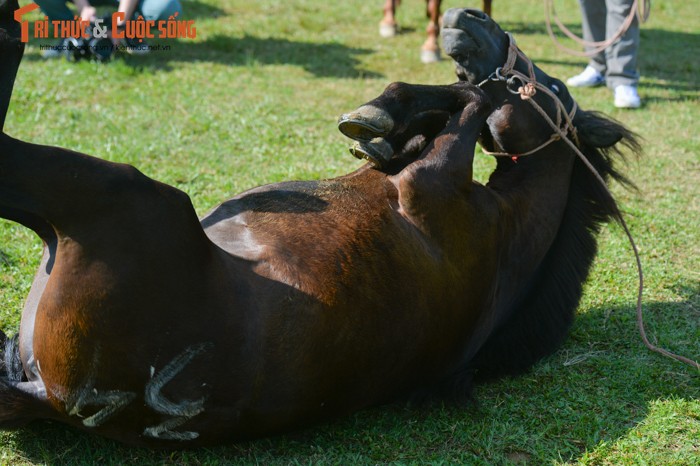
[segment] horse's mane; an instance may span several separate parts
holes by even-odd
[[[464,370],[462,376],[482,381],[525,372],[538,360],[556,351],[566,338],[597,250],[597,236],[603,223],[616,219],[617,207],[614,199],[577,156],[573,169],[567,204],[558,233],[523,298],[514,308],[510,318],[493,333]],[[621,147],[635,154],[641,154],[641,147],[637,136],[618,122],[597,112],[579,111],[574,121],[577,128],[583,154],[607,182],[611,178],[628,187],[635,186],[614,167],[615,159],[624,157]]]

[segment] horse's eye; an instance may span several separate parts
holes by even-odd
[[[553,84],[550,86],[553,91],[558,94],[560,90],[558,86],[555,84]]]

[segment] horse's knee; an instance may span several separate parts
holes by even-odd
[[[401,96],[405,96],[411,93],[410,91],[413,85],[401,81],[397,81],[391,83],[385,87],[384,91],[382,92],[381,96],[389,96],[395,98],[400,98]]]

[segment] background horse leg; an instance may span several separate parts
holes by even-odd
[[[400,4],[400,0],[386,0],[383,10],[383,17],[379,24],[379,35],[386,38],[396,36],[398,26],[395,19],[395,13],[396,7]]]
[[[421,61],[424,63],[433,63],[440,60],[440,52],[438,40],[440,28],[440,12],[441,0],[428,0],[427,5],[427,16],[429,19],[429,23],[426,29],[427,37],[421,49]]]
[[[487,14],[489,16],[491,16],[491,10],[492,0],[483,0],[483,12]]]

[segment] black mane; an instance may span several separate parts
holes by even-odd
[[[616,218],[617,208],[615,201],[608,193],[581,160],[577,157],[574,164],[566,209],[557,235],[548,253],[541,264],[529,290],[513,310],[511,317],[492,334],[469,364],[465,374],[476,381],[484,381],[508,375],[516,375],[527,371],[535,362],[557,350],[566,338],[582,295],[583,287],[597,251],[597,236],[602,225]],[[642,151],[637,136],[618,122],[599,113],[579,110],[574,120],[584,155],[607,182],[611,178],[629,187],[633,187],[632,183],[614,168],[615,158],[623,157],[620,145],[637,155]],[[615,145],[604,147],[603,141],[619,141]]]

